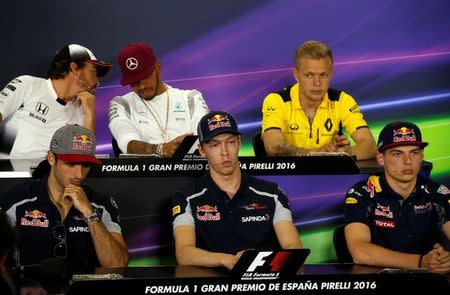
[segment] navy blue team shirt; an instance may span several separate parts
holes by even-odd
[[[371,175],[366,181],[362,181],[356,184],[347,192],[345,202],[345,214],[346,224],[354,222],[364,223],[370,228],[372,243],[376,244],[389,249],[402,252],[416,254],[425,254],[430,251],[435,243],[442,243],[442,226],[450,220],[450,190],[445,186],[434,182],[430,180],[426,180],[419,176],[416,186],[411,195],[405,199],[393,191],[387,183],[384,174],[380,176]]]
[[[288,199],[282,190],[275,183],[255,178],[242,173],[240,188],[232,199],[216,185],[208,173],[204,176],[196,179],[188,185],[179,189],[172,199],[173,228],[182,225],[187,225],[195,228],[196,238],[196,247],[210,251],[234,254],[242,250],[251,249],[267,250],[281,248],[274,230],[274,224],[284,220],[293,221],[288,203]]]
[[[14,187],[0,197],[0,206],[7,214],[16,227],[19,235],[18,258],[20,265],[29,265],[38,264],[43,260],[50,257],[65,257],[65,251],[60,249],[55,250],[56,245],[63,243],[64,235],[60,232],[65,230],[65,246],[67,250],[67,260],[73,272],[92,272],[94,268],[100,266],[89,230],[82,214],[73,205],[63,222],[57,208],[50,200],[47,189],[47,177],[41,180],[32,180]],[[119,224],[118,209],[114,199],[102,195],[83,185],[82,187],[94,209],[101,214],[101,219],[108,231],[120,233],[121,229]]]

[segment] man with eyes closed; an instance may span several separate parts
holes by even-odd
[[[144,43],[132,43],[123,48],[118,55],[118,62],[122,73],[121,86],[129,85],[132,91],[126,94],[114,97],[109,103],[109,127],[120,151],[125,154],[153,154],[166,158],[172,157],[184,138],[195,133],[200,118],[208,112],[208,107],[201,93],[195,89],[191,90],[178,89],[163,82],[162,73],[162,65],[157,59],[152,49]]]
[[[275,183],[255,178],[242,172],[239,166],[238,155],[241,143],[240,135],[235,118],[227,112],[214,111],[203,116],[199,123],[197,131],[199,138],[199,153],[208,160],[209,173],[177,191],[172,200],[173,227],[177,262],[181,265],[222,266],[231,269],[245,249],[284,249],[303,248],[298,232],[293,223],[287,197],[281,189]]]
[[[347,193],[345,200],[345,217],[346,223],[345,234],[349,250],[353,258],[354,263],[385,267],[404,268],[427,268],[434,273],[450,273],[450,253],[443,247],[445,239],[450,239],[450,191],[445,185],[439,184],[420,175],[420,169],[424,154],[424,149],[429,143],[423,142],[420,129],[414,123],[396,121],[385,126],[379,135],[377,159],[379,164],[383,166],[385,172],[380,175],[372,175],[366,180],[355,184]]]
[[[266,151],[269,156],[303,156],[333,152],[339,152],[346,153],[360,160],[375,158],[376,148],[374,139],[354,98],[343,91],[329,88],[333,71],[333,57],[331,49],[326,45],[317,41],[307,41],[297,49],[295,57],[295,66],[291,71],[297,83],[292,86],[288,86],[282,91],[271,93],[265,97],[262,109],[262,137]],[[343,128],[356,144],[351,146],[349,139],[343,132]]]
[[[10,220],[16,227],[20,235],[17,256],[20,265],[36,265],[47,259],[56,257],[65,259],[68,263],[70,270],[76,273],[84,273],[91,272],[97,267],[127,267],[128,255],[126,246],[122,236],[119,221],[118,208],[114,199],[96,192],[83,183],[92,165],[101,165],[100,161],[95,157],[96,137],[90,130],[78,125],[67,125],[58,129],[52,137],[46,161],[42,163],[50,166],[50,172],[41,179],[34,179],[26,183],[14,187],[0,197],[0,206],[7,214]]]

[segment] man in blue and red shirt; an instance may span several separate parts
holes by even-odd
[[[346,221],[345,234],[349,250],[355,263],[387,267],[406,268],[427,268],[436,273],[450,273],[450,254],[442,245],[443,235],[450,239],[450,192],[447,187],[436,183],[419,175],[419,172],[424,155],[423,150],[429,143],[422,141],[420,129],[414,124],[407,122],[394,122],[384,127],[379,136],[377,159],[379,163],[384,166],[384,172],[381,176],[373,175],[366,180],[355,184],[347,193],[345,201],[345,215]]]
[[[83,184],[92,164],[101,164],[95,156],[96,139],[94,134],[87,128],[77,125],[67,125],[57,129],[52,138],[46,160],[50,166],[50,172],[42,179],[35,179],[15,187],[0,197],[0,205],[16,228],[19,234],[19,239],[17,255],[18,261],[22,266],[39,264],[48,258],[56,257],[65,258],[72,272],[92,272],[95,267],[123,267],[127,265],[128,259],[127,249],[121,233],[117,205],[113,199],[98,193]]]
[[[197,179],[177,192],[173,198],[172,212],[177,262],[181,265],[224,266],[231,269],[244,250],[251,249],[259,249],[263,250],[276,249],[303,248],[298,233],[293,223],[287,197],[281,189],[274,183],[257,179],[242,172],[239,166],[238,155],[240,144],[240,135],[236,121],[231,114],[224,112],[210,112],[201,119],[198,126],[199,146],[199,153],[208,159],[209,174]]]

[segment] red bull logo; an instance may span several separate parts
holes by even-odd
[[[197,206],[197,212],[211,213],[212,212],[218,212],[217,207],[218,206],[212,206],[205,204],[207,205]]]
[[[231,124],[227,115],[217,114],[208,119],[208,126],[210,131],[216,129],[216,128],[227,127],[231,127]]]
[[[382,192],[381,187],[379,183],[379,177],[377,176],[370,176],[368,179],[366,186],[363,186],[364,189],[369,193],[370,193],[370,197],[372,198],[375,196],[375,192]]]
[[[92,144],[93,143],[91,137],[90,137],[86,135],[82,135],[78,136],[74,136],[73,139],[73,143],[90,144]]]
[[[394,142],[399,142],[416,141],[416,137],[415,132],[413,129],[405,127],[401,127],[401,128],[394,130],[393,130]]]
[[[35,218],[33,219],[40,218],[46,218],[46,214],[40,211],[35,209],[36,210],[29,211],[25,211],[25,213],[24,217]]]
[[[216,206],[212,206],[205,204],[207,205],[197,206],[197,210],[196,215],[197,219],[201,221],[218,221],[221,219],[221,215],[218,211]]]
[[[375,209],[374,214],[377,216],[382,216],[387,218],[391,218],[392,220],[393,216],[393,211],[392,213],[389,206],[385,206],[377,203],[377,207]]]
[[[389,206],[385,206],[378,204],[377,205],[377,209],[381,210],[385,212],[391,211],[390,210]]]

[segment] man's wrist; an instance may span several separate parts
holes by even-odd
[[[98,209],[94,209],[92,214],[89,215],[84,218],[84,221],[88,224],[89,224],[95,221],[100,221],[100,213]]]
[[[423,266],[422,267],[423,261],[423,256],[425,255],[421,254],[420,255],[418,261],[418,268],[422,268]]]

